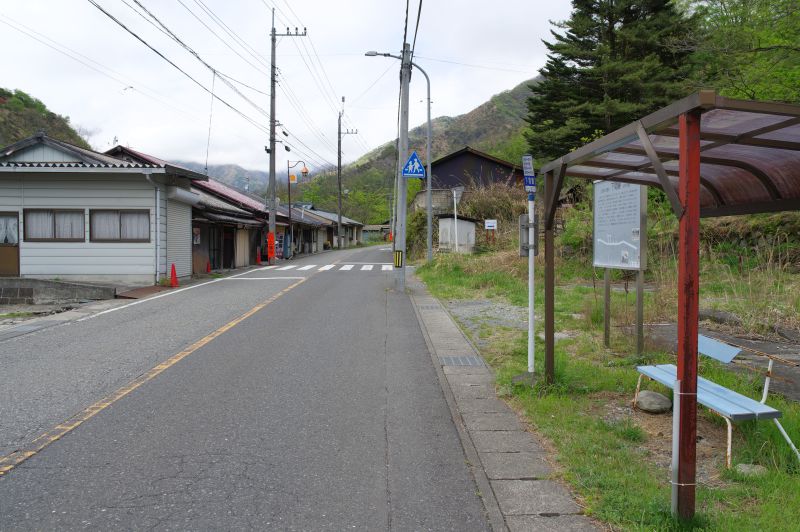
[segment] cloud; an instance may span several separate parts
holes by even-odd
[[[89,141],[98,149],[108,149],[116,136],[121,143],[167,159],[205,161],[211,99],[208,94],[87,2],[36,2],[10,0],[0,10],[0,47],[5,50],[3,86],[27,91],[92,134]],[[343,2],[300,0],[279,0],[276,27],[283,33],[286,25],[308,28],[309,37],[281,37],[278,42],[277,61],[282,87],[277,90],[277,118],[292,135],[280,136],[297,148],[287,155],[293,160],[304,159],[311,167],[336,161],[336,130],[340,96],[345,96],[345,127],[358,128],[359,134],[343,138],[344,161],[350,161],[396,136],[399,61],[363,55],[366,50],[400,53],[406,4],[384,0],[350,0]],[[571,3],[516,0],[489,4],[472,0],[423,2],[416,47],[416,62],[431,75],[433,116],[463,114],[496,94],[534,76],[546,59],[542,38],[549,38],[549,19],[566,19]],[[268,94],[271,14],[262,0],[206,0],[202,3],[227,26],[227,32],[194,0],[169,3],[139,0],[215,69]],[[214,104],[208,157],[210,163],[235,163],[248,168],[266,170],[267,118],[217,79],[214,85],[218,95],[262,126],[259,130],[217,100]],[[207,88],[211,87],[213,74],[146,19],[121,2],[96,1]],[[424,77],[414,74],[410,94],[410,125],[421,124],[426,116]],[[238,85],[239,90],[262,109],[269,111],[269,97]],[[80,59],[83,65],[7,25],[29,32],[35,37]],[[408,40],[412,40],[418,3],[411,1]],[[278,148],[277,169],[284,167],[287,153]],[[194,16],[204,21],[218,37],[201,24]]]

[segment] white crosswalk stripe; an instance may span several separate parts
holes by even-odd
[[[391,271],[393,268],[393,266],[388,264],[384,264],[381,269],[383,270],[381,271]]]
[[[369,264],[370,265],[364,265],[361,267],[361,271],[369,271],[373,269],[373,265]]]
[[[285,266],[278,268],[278,270],[283,271],[291,269],[296,267],[296,265],[289,265]]]
[[[312,264],[310,265],[306,265],[299,268],[298,267],[298,271],[303,271],[312,269],[316,267],[317,265]]]
[[[335,266],[335,264],[329,264],[319,268],[319,271],[327,271],[333,269]]]
[[[343,265],[340,269],[340,271],[347,271],[351,270],[354,266],[355,265],[349,264],[345,265]]]

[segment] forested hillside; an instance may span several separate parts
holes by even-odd
[[[494,96],[487,102],[467,113],[456,117],[439,117],[432,120],[432,148],[434,160],[468,145],[497,157],[512,161],[518,161],[527,148],[524,136],[526,107],[531,85],[538,83],[538,78],[520,84],[512,89]],[[342,188],[347,191],[343,203],[343,209],[346,215],[368,223],[379,223],[390,218],[390,197],[397,160],[396,141],[392,140],[343,168]],[[335,210],[337,199],[336,170],[319,175],[299,186],[303,199],[312,202],[325,209]],[[427,124],[422,124],[409,131],[409,147],[418,151],[425,161]],[[420,183],[414,180],[409,183],[411,193],[409,199],[419,189]]]
[[[89,149],[89,145],[72,126],[69,121],[69,117],[64,117],[48,110],[44,103],[20,90],[11,91],[0,87],[0,147],[4,147],[25,138],[33,135],[40,130],[44,130],[50,137],[77,145]]]

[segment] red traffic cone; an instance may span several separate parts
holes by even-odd
[[[208,262],[207,260],[206,273],[211,273],[211,268],[209,260]]]
[[[175,264],[173,263],[172,262],[171,268],[171,272],[170,287],[174,288],[179,286],[179,284],[176,272]]]

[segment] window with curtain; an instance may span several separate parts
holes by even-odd
[[[85,240],[85,213],[82,211],[57,211],[54,213],[55,233],[55,240]]]
[[[0,214],[0,244],[9,244],[14,245],[18,244],[18,215],[14,213],[12,214]]]
[[[121,241],[126,242],[150,242],[150,212],[145,210],[92,210],[90,214],[90,233],[92,241],[105,242]]]
[[[31,241],[85,241],[85,233],[84,210],[68,210],[32,209],[24,211],[24,227],[25,239]],[[18,238],[18,228],[15,223],[12,229]]]

